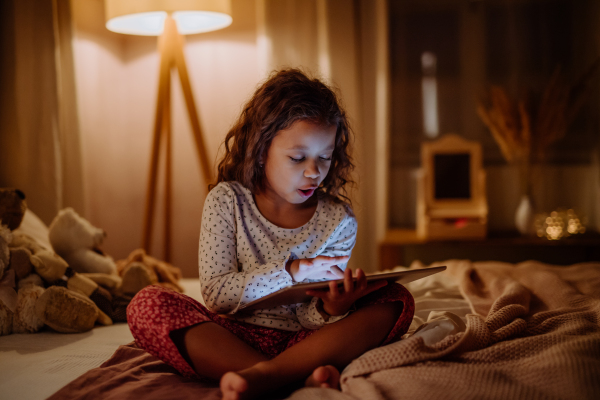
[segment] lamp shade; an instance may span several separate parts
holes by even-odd
[[[159,36],[163,30],[165,17],[170,14],[176,22],[179,33],[185,35],[206,32],[221,29],[230,25],[232,21],[230,0],[105,0],[106,28],[117,33],[150,36]]]

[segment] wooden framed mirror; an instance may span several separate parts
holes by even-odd
[[[482,166],[482,152],[480,143],[473,141],[469,141],[455,134],[448,134],[437,140],[423,143],[421,149],[421,158],[422,166],[418,180],[417,203],[417,233],[419,237],[430,239],[462,239],[485,238],[487,231],[487,217],[488,211],[485,187],[485,172]]]

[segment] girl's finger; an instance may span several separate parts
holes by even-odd
[[[319,275],[324,276],[324,274],[330,270],[330,268],[325,266],[317,265],[313,265],[312,267],[306,270],[306,272],[311,278],[316,279],[318,279],[313,277],[314,276]]]
[[[330,262],[320,262],[316,260],[315,260],[311,266],[310,265],[310,269],[317,270],[329,270],[331,267],[332,266]]]
[[[356,285],[357,289],[362,290],[364,290],[367,286],[367,281],[366,276],[363,271],[359,268],[356,273],[356,279],[357,277]]]
[[[312,269],[312,271],[319,272],[323,273],[323,274],[327,273],[331,273],[331,274],[335,273],[331,270],[331,266],[325,265],[323,266],[319,266]],[[338,275],[333,275],[336,276]]]
[[[334,280],[336,281],[330,281],[329,284],[329,292],[332,297],[338,297],[340,293],[339,294],[338,283],[340,281]]]
[[[336,256],[338,257],[333,257],[332,260],[334,263],[335,264],[339,264],[344,263],[348,261],[350,257],[348,256]]]
[[[307,290],[305,293],[310,296],[315,297],[317,297],[321,299],[326,299],[328,296],[329,292],[325,290]]]
[[[307,270],[311,269],[314,265],[314,259],[301,259],[299,265],[299,270]]]
[[[334,273],[330,271],[327,271],[326,274],[327,274],[326,276],[328,280],[334,280],[338,281],[343,278],[343,272],[341,277],[337,274],[339,273]]]
[[[318,271],[308,274],[307,278],[312,279],[332,279],[332,277],[328,276],[326,271]]]
[[[340,269],[337,265],[335,265],[329,268],[332,274],[341,279],[342,278],[344,278],[344,271]]]
[[[318,256],[313,259],[313,260],[323,265],[331,266],[334,265],[340,264],[348,261],[349,260],[349,256],[339,256],[335,257],[323,256]]]
[[[344,272],[344,289],[346,293],[350,293],[353,292],[354,288],[354,284],[352,276],[352,270],[348,267]]]
[[[362,296],[364,296],[385,286],[389,283],[388,282],[384,280],[380,281],[374,282],[370,284],[365,288],[363,293]]]
[[[321,279],[334,280],[338,280],[343,279],[343,272],[341,277],[336,273],[334,273],[329,269],[325,270],[323,270],[315,271],[308,276],[312,279]]]

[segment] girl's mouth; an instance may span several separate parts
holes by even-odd
[[[303,198],[307,198],[311,197],[315,190],[315,188],[312,188],[304,190],[302,189],[298,189],[298,191]]]

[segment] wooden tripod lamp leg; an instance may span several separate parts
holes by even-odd
[[[177,44],[173,49],[174,60],[178,71],[189,116],[191,125],[193,132],[198,156],[206,183],[211,183],[213,178],[212,169],[209,162],[202,132],[191,87],[183,51],[184,37],[177,33]]]
[[[168,94],[164,99],[164,106],[163,110],[164,114],[163,121],[163,132],[165,144],[165,188],[164,211],[164,228],[163,237],[164,261],[171,262],[171,251],[172,201],[172,136],[171,113],[171,100]],[[167,93],[170,93],[170,76],[167,82]]]
[[[172,57],[167,45],[164,35],[159,37],[158,44],[160,59],[160,65],[159,82],[153,136],[149,177],[146,197],[145,214],[142,243],[142,248],[149,252],[151,245],[157,181],[161,142],[162,131],[164,126],[163,121],[165,114],[165,102],[169,107],[170,85],[170,71],[172,63]]]
[[[172,192],[172,144],[170,85],[170,72],[173,64],[177,67],[194,136],[198,156],[205,182],[210,183],[213,178],[211,167],[209,162],[186,66],[183,51],[183,37],[178,33],[175,21],[170,17],[166,17],[164,31],[159,40],[159,50],[161,59],[159,84],[150,167],[149,179],[147,193],[142,247],[149,253],[151,244],[159,159],[161,146],[163,142],[166,148],[165,167],[165,204],[164,239],[164,257],[166,261],[170,261],[171,255],[171,224]]]

